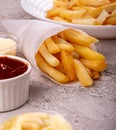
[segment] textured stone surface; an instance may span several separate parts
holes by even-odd
[[[0,0],[0,20],[5,19],[10,19],[8,18],[13,19],[15,18],[16,19],[31,19],[32,17],[26,13],[26,12],[22,10],[20,3],[20,0]]]
[[[58,85],[54,83],[43,75],[39,74],[32,69],[32,71],[30,79],[30,93],[29,98],[25,105],[21,107],[20,108],[10,112],[0,113],[0,122],[4,121],[3,120],[15,115],[26,112],[42,111],[56,113],[60,113],[66,117],[71,123],[73,126],[74,130],[116,130],[116,40],[100,40],[100,43],[97,44],[97,48],[99,52],[103,53],[107,58],[108,67],[106,71],[105,71],[100,79],[95,81],[93,86],[90,88],[85,88],[79,85],[75,86],[64,86]],[[32,19],[32,17],[24,12],[21,8],[19,2],[19,0],[0,0],[0,19],[14,18],[17,19]],[[4,27],[0,24],[0,31],[4,30],[5,31]],[[20,51],[18,51],[18,55],[21,56]]]

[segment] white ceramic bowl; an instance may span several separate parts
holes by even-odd
[[[21,5],[22,7],[26,12],[30,14],[36,18],[49,22],[51,22],[63,25],[69,27],[83,30],[84,31],[90,35],[93,36],[97,38],[104,39],[113,39],[111,38],[115,39],[116,37],[116,25],[101,25],[97,26],[93,25],[86,25],[74,24],[62,22],[55,21],[50,19],[46,18],[46,12],[53,7],[53,1],[55,0],[21,0]]]
[[[17,56],[5,55],[0,55],[0,59],[1,57],[5,57],[20,61],[27,65],[27,70],[21,74],[17,76],[10,78],[4,79],[0,79],[0,112],[2,112],[12,110],[17,108],[21,106],[27,101],[29,93],[29,79],[31,70],[31,66],[29,62],[25,59]]]

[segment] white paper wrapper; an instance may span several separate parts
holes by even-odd
[[[3,25],[4,25],[8,32],[12,33],[17,36],[19,43],[19,47],[21,50],[23,54],[31,63],[34,67],[36,69],[40,72],[36,64],[35,58],[35,54],[37,53],[39,46],[43,41],[49,37],[54,35],[60,32],[69,28],[61,25],[45,22],[37,20],[22,20],[24,21],[16,20],[5,20],[4,22],[3,20]],[[86,33],[80,30],[79,30],[77,31],[81,31],[82,33]],[[45,74],[45,75],[51,79],[48,75]],[[95,46],[92,47],[95,48]],[[52,80],[54,81],[53,78]]]

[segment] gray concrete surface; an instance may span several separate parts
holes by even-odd
[[[107,58],[107,62],[108,66],[107,70],[104,72],[100,79],[95,81],[93,86],[90,88],[85,88],[79,85],[75,86],[71,85],[67,86],[58,85],[54,83],[50,80],[39,73],[39,75],[33,68],[31,73],[30,82],[30,95],[28,100],[25,105],[18,109],[13,111],[4,113],[0,113],[0,122],[4,121],[3,120],[15,115],[26,112],[43,111],[53,113],[60,113],[70,121],[74,128],[74,130],[116,130],[116,55],[115,57],[116,51],[116,40],[100,40],[100,43],[97,44],[97,48],[99,52],[103,53]],[[0,25],[0,30],[6,31],[3,26],[4,25]],[[18,56],[22,56],[19,49],[17,54]]]
[[[61,113],[66,119],[70,121],[72,125],[74,130],[116,130],[116,40],[115,40],[109,39],[111,40],[100,40],[100,43],[97,44],[97,48],[99,52],[103,53],[107,58],[108,67],[99,80],[96,80],[91,88],[85,88],[79,85],[75,86],[64,86],[58,85],[54,83],[43,75],[39,74],[33,69],[32,70],[30,80],[30,93],[29,98],[25,105],[21,107],[20,108],[10,112],[0,113],[0,122],[4,121],[3,120],[15,115],[26,112],[32,112],[36,111],[40,112],[41,111],[53,113]],[[5,19],[11,18],[18,19],[31,19],[33,18],[22,10],[19,4],[19,0],[0,0],[0,20]],[[6,31],[3,26],[3,25],[0,24],[0,31]],[[22,56],[19,50],[18,51],[17,55]]]

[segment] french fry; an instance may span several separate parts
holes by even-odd
[[[95,7],[100,6],[107,4],[111,3],[110,2],[109,0],[79,0],[79,3],[80,5],[93,6]]]
[[[78,0],[70,0],[68,3],[68,8],[72,8],[74,6],[78,3]]]
[[[105,10],[109,13],[110,13],[114,10],[116,9],[116,2],[114,3],[106,4],[106,5],[98,7],[97,9],[99,9],[96,11],[101,10]]]
[[[94,83],[93,82],[92,78],[91,78],[83,64],[78,60],[76,59],[74,59],[75,68],[76,70],[76,74],[81,84],[86,87],[90,86]]]
[[[58,16],[56,16],[52,19],[56,21],[69,23],[70,22],[65,19]]]
[[[55,67],[55,69],[56,69],[62,73],[65,74],[64,68],[62,62],[60,61],[58,66]]]
[[[98,79],[100,77],[100,73],[96,71],[92,71],[92,76],[93,74],[92,79]]]
[[[72,10],[74,11],[70,10],[66,9],[68,10],[62,10],[59,14],[59,16],[69,21],[73,19],[79,18],[83,17],[84,14],[85,16],[86,10]]]
[[[98,7],[94,8],[96,7],[83,7],[87,9],[87,15],[91,16],[93,18],[97,18],[101,13],[103,9]],[[85,17],[86,17],[86,16],[85,15]]]
[[[97,25],[103,25],[104,21],[110,16],[108,12],[104,10],[103,10],[101,14],[97,17],[96,22]]]
[[[75,50],[80,56],[80,57],[90,60],[105,60],[105,57],[101,54],[95,51],[88,47],[82,46],[75,44],[71,44],[74,46]]]
[[[37,64],[40,69],[51,77],[58,82],[62,83],[66,83],[69,82],[69,78],[65,75],[51,66],[45,61],[39,53],[37,53],[35,57],[36,61]]]
[[[116,17],[116,9],[112,11],[111,16],[112,17]]]
[[[91,17],[95,17],[94,16],[93,14],[92,16],[93,12],[94,11],[98,8],[94,7],[88,6],[75,6],[71,8],[73,9],[71,10],[86,10],[86,14],[83,18],[87,17],[85,16],[89,14],[90,15],[92,15]]]
[[[63,10],[65,10],[65,8],[61,7],[57,7],[59,8],[54,8],[47,11],[47,16],[45,17],[51,18],[55,16],[59,15],[59,13]]]
[[[58,33],[58,37],[62,38],[62,39],[66,40],[65,37],[64,33],[62,32],[64,31]]]
[[[56,36],[52,37],[54,42],[55,42],[58,47],[62,50],[66,50],[70,52],[74,51],[74,48],[70,43],[63,39],[58,37],[59,36]]]
[[[72,10],[85,10],[87,13],[88,10],[84,7],[75,6],[70,9]]]
[[[92,69],[90,69],[86,67],[86,70],[92,79],[93,79],[93,74],[91,70]]]
[[[56,45],[52,39],[53,38],[49,38],[45,40],[45,42],[46,46],[51,54],[57,53],[61,51],[60,50],[58,46]]]
[[[80,7],[82,8],[88,11],[87,12],[86,15],[81,19],[88,17],[86,16],[90,16],[90,18],[95,18],[101,13],[95,10],[98,9],[96,7],[88,6],[82,6],[84,7]],[[72,9],[76,9],[77,8],[77,11],[79,7],[73,7]],[[98,13],[97,15],[95,14]],[[94,11],[95,13],[93,13]],[[97,12],[95,12],[95,11],[96,11]]]
[[[42,43],[39,48],[39,51],[40,53],[43,57],[50,65],[55,67],[56,66],[59,64],[59,60],[49,52],[45,45],[45,43]]]
[[[58,47],[62,50],[66,50],[70,52],[74,51],[74,49],[72,45],[71,44],[67,44],[61,43],[62,44],[57,44]]]
[[[82,33],[78,31],[76,31],[72,29],[69,29],[65,30],[61,33],[63,33],[66,40],[72,43],[79,44],[85,46],[89,46],[90,44],[98,42],[99,41],[95,38],[86,34]],[[63,35],[58,35],[61,36]]]
[[[62,52],[61,50],[61,55],[62,63],[64,68],[65,74],[69,77],[70,81],[74,81],[76,78],[75,70],[73,58],[71,54],[72,53],[70,53],[67,51],[63,50]]]
[[[106,69],[107,66],[104,60],[91,60],[80,58],[80,61],[87,67],[92,70],[100,72]]]
[[[109,0],[112,2],[116,2],[116,0]]]
[[[96,21],[96,19],[94,18],[82,18],[84,19],[80,18],[81,19],[77,18],[79,19],[72,19],[72,23],[77,24],[90,25],[95,25]]]
[[[90,9],[88,13],[95,18],[97,18],[103,11],[104,10],[108,12],[109,14],[114,10],[116,9],[116,3],[111,3],[106,5],[105,5],[97,7],[97,8]],[[86,7],[84,8],[88,8],[90,7]]]
[[[54,55],[60,62],[61,60],[61,52],[59,53],[55,53]]]
[[[71,44],[65,40],[64,39],[57,36],[53,36],[52,38],[55,43],[58,44],[69,44],[67,45]],[[73,51],[74,49],[72,45]]]
[[[68,2],[70,0],[58,0],[56,1]]]
[[[103,23],[107,24],[116,25],[116,16],[112,17],[110,17]]]
[[[72,53],[73,58],[78,59],[79,59],[79,54],[74,50]]]
[[[65,1],[54,1],[54,7],[67,7],[68,5],[69,4]]]

